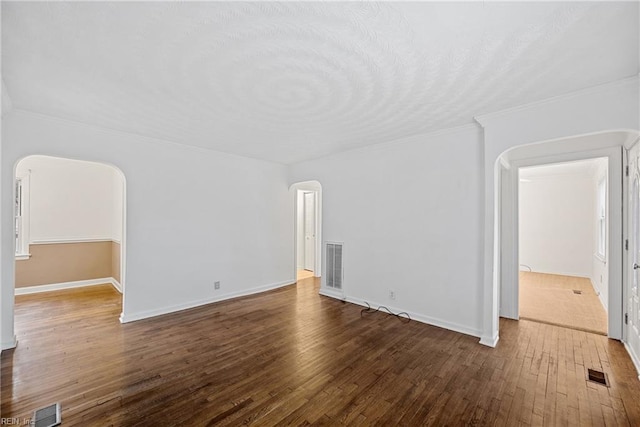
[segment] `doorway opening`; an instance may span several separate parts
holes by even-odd
[[[295,225],[294,229],[295,245],[294,276],[297,282],[301,282],[306,279],[321,277],[321,249],[322,245],[321,232],[321,205],[322,189],[320,184],[316,180],[294,184],[291,188],[294,198],[294,213]]]
[[[494,242],[497,254],[494,263],[494,295],[498,304],[500,317],[519,319],[521,314],[519,309],[520,295],[519,277],[520,273],[519,214],[520,169],[530,167],[600,158],[606,158],[607,165],[606,180],[606,220],[605,227],[607,239],[605,272],[608,285],[606,302],[607,334],[609,338],[622,339],[623,327],[623,284],[626,259],[623,255],[624,248],[623,227],[626,212],[623,208],[623,189],[625,185],[623,161],[626,152],[624,149],[638,136],[625,131],[613,131],[565,138],[515,147],[504,152],[497,160],[494,168],[496,193],[495,206],[495,226]],[[529,270],[523,266],[522,270]]]
[[[123,307],[125,283],[125,185],[124,176],[120,170],[110,165],[100,163],[39,155],[22,158],[15,166],[14,216],[15,234],[15,271],[14,292],[17,297],[16,304],[36,299],[43,292],[60,291],[81,288],[88,294],[104,295],[112,292]]]
[[[607,335],[608,273],[606,268],[609,242],[608,235],[608,172],[607,157],[525,167],[518,168],[519,275],[519,318],[551,324],[603,335]]]
[[[297,190],[297,205],[298,209],[297,218],[298,239],[297,266],[297,280],[314,277],[316,250],[316,201],[317,195],[315,191],[311,191]]]

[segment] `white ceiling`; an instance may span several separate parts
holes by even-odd
[[[540,178],[548,178],[560,175],[585,175],[590,176],[595,179],[598,170],[607,168],[608,162],[608,158],[597,158],[585,160],[559,163],[555,163],[544,165],[519,168],[519,177],[521,182],[529,182],[534,181]]]
[[[475,116],[635,75],[639,72],[638,2],[536,3],[338,3],[88,2],[2,2],[2,73],[13,107],[160,139],[289,164],[324,155],[472,122]]]

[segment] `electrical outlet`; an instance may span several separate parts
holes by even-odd
[[[220,288],[220,281],[215,281],[214,284],[214,290],[219,290]]]
[[[394,300],[396,299],[396,295],[394,290],[389,290],[389,299]]]

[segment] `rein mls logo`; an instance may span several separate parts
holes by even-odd
[[[27,425],[35,425],[35,422],[28,418],[0,418],[0,425],[26,426]]]

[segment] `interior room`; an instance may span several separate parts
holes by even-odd
[[[16,170],[16,248],[15,283],[16,295],[21,295],[65,288],[109,284],[122,294],[121,265],[121,246],[122,242],[124,183],[119,171],[107,165],[45,156],[28,156],[17,163]]]
[[[640,8],[634,2],[2,2],[1,9],[0,281],[1,419],[35,422],[47,417],[67,425],[341,425],[640,424],[640,298],[639,294],[640,224]],[[591,239],[563,252],[583,253],[582,269],[555,265],[520,247],[533,237],[520,227],[518,194],[527,191],[526,168],[604,158],[589,186],[571,193],[590,200]],[[535,272],[587,279],[606,316],[606,331],[573,327],[520,314],[521,263]],[[79,185],[38,198],[36,185],[54,185],[57,178],[40,179],[30,160],[58,158],[62,186]],[[79,248],[64,266],[63,257],[25,272],[43,256],[41,251]],[[106,173],[100,176],[70,177],[80,164]],[[88,258],[94,249],[106,262],[92,269]],[[560,217],[560,211],[538,212],[533,219]],[[71,196],[83,194],[76,209],[71,209]],[[92,221],[72,217],[82,210]]]

